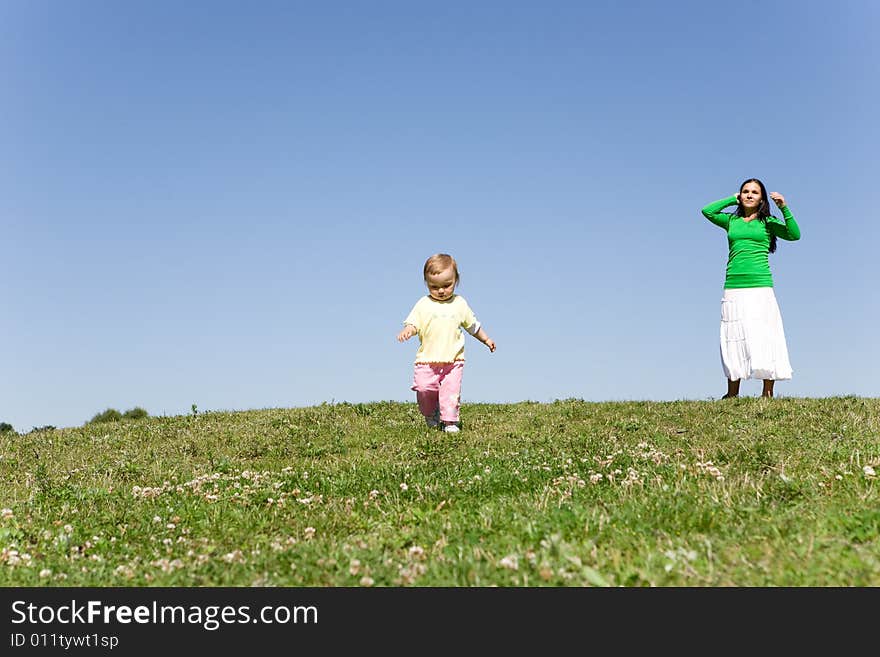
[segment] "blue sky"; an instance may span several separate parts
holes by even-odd
[[[726,389],[718,354],[719,312],[727,250],[725,235],[700,215],[702,205],[736,192],[741,181],[754,176],[785,195],[804,234],[798,243],[781,242],[771,264],[795,377],[777,385],[777,396],[879,395],[877,223],[871,203],[877,175],[880,4],[868,0],[833,3],[788,1],[396,2],[5,0],[0,5],[0,215],[4,256],[0,261],[0,419],[25,432],[36,426],[79,426],[106,408],[144,407],[153,415],[300,406],[329,402],[409,401],[415,341],[396,343],[402,320],[420,295],[422,262],[434,252],[451,252],[459,262],[464,294],[498,347],[494,354],[468,336],[463,402],[717,399]],[[759,395],[760,382],[745,382],[743,395]]]

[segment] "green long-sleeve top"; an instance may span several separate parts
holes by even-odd
[[[724,208],[737,205],[737,199],[735,195],[708,204],[701,209],[702,214],[714,224],[726,230],[728,237],[729,253],[724,288],[774,287],[768,258],[771,233],[779,238],[790,241],[794,241],[800,239],[800,230],[788,206],[781,207],[784,222],[772,216],[766,218],[766,222],[756,219],[747,221],[733,213],[720,212]]]

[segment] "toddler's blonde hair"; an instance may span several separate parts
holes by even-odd
[[[443,253],[438,253],[428,258],[425,263],[423,271],[423,278],[427,283],[427,275],[436,274],[452,266],[455,277],[455,285],[458,285],[460,279],[456,261],[451,255]]]

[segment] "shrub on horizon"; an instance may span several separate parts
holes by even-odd
[[[11,424],[4,422],[0,422],[0,433],[13,432],[14,432],[14,428]]]
[[[124,412],[122,417],[126,419],[131,419],[136,420],[143,419],[149,417],[149,413],[144,409],[140,407],[135,407]]]
[[[53,425],[45,425],[37,428],[35,425],[29,433],[35,433],[39,432],[55,430],[57,428]]]
[[[87,424],[114,422],[122,420],[122,415],[117,409],[109,408],[104,411],[95,415]]]

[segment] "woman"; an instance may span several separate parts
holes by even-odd
[[[800,239],[800,230],[783,196],[775,191],[768,196],[783,213],[782,221],[772,216],[765,186],[760,180],[753,178],[742,183],[738,194],[711,203],[702,208],[702,214],[714,224],[724,229],[728,236],[729,252],[721,311],[720,348],[723,371],[728,380],[728,391],[722,398],[738,397],[741,379],[754,378],[763,380],[762,397],[773,397],[774,381],[790,379],[792,375],[781,316],[774,292],[768,254],[775,252],[777,238],[792,241]],[[724,213],[723,209],[733,205],[737,207],[734,213]]]

